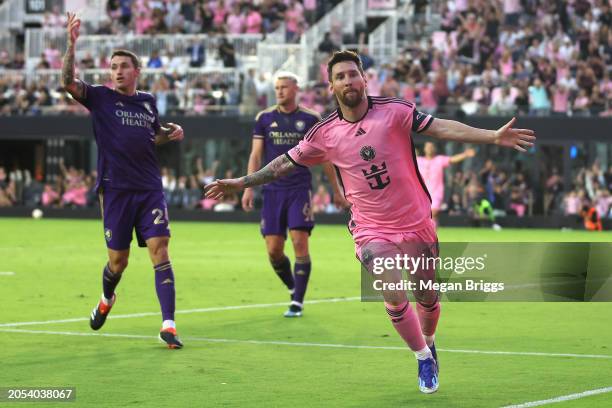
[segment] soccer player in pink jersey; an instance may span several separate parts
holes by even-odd
[[[338,109],[313,127],[299,144],[255,173],[236,179],[217,180],[205,187],[207,197],[215,199],[257,185],[265,184],[288,174],[300,166],[311,166],[329,161],[335,165],[347,200],[352,204],[349,228],[355,242],[357,255],[364,266],[372,271],[372,260],[388,255],[389,248],[406,248],[411,254],[414,247],[425,247],[435,256],[437,252],[437,239],[431,215],[431,202],[429,194],[417,167],[415,151],[411,133],[418,132],[438,139],[470,143],[489,143],[516,149],[523,152],[534,144],[535,136],[533,130],[512,128],[515,118],[497,130],[477,129],[452,120],[435,119],[431,116],[418,111],[413,103],[393,98],[367,97],[367,85],[359,55],[349,51],[335,52],[328,63],[329,87],[337,99]],[[396,330],[414,353],[418,361],[418,388],[425,393],[434,393],[438,388],[438,366],[434,343],[434,336],[440,313],[440,305],[437,292],[433,290],[418,290],[413,292],[416,299],[416,308],[410,307],[406,292],[402,290],[383,290],[383,295],[387,312]],[[382,276],[385,282],[395,283],[401,281],[401,270],[389,270]],[[433,270],[417,270],[418,279],[433,279]]]
[[[440,155],[436,155],[436,148],[434,143],[430,142],[426,142],[424,146],[424,156],[417,156],[418,169],[422,176],[431,197],[431,208],[433,221],[436,226],[438,222],[437,218],[444,198],[444,169],[450,165],[459,163],[468,158],[474,157],[475,153],[475,149],[467,149],[462,153],[452,156]]]

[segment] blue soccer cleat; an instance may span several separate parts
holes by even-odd
[[[436,362],[433,358],[429,358],[425,360],[418,360],[418,372],[419,390],[424,393],[429,394],[433,393],[437,391],[439,386],[438,379],[438,371]]]

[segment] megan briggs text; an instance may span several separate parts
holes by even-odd
[[[384,282],[381,280],[374,280],[373,285],[374,290],[379,291],[410,290],[408,291],[421,290],[434,290],[442,293],[451,292],[479,291],[489,293],[495,293],[504,290],[504,282],[486,282],[482,280],[478,281],[468,279],[463,282],[450,282],[440,283],[429,280],[423,280],[415,282],[406,280],[402,280],[398,282]]]

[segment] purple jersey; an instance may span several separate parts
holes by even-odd
[[[84,99],[77,100],[90,111],[92,117],[94,133],[98,149],[97,174],[96,189],[102,187],[125,190],[161,190],[162,186],[159,167],[155,150],[155,136],[160,127],[158,113],[154,96],[146,92],[138,91],[132,96],[124,95],[105,86],[94,86],[84,83]]]
[[[293,113],[282,113],[277,104],[257,114],[252,138],[264,139],[264,159],[263,166],[267,164],[278,156],[284,154],[299,143],[310,128],[320,120],[320,115],[316,112],[299,106]],[[289,175],[263,186],[263,190],[275,190],[291,188],[311,189],[311,173],[307,168],[299,167]]]

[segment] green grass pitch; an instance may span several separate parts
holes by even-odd
[[[257,225],[173,222],[170,252],[177,280],[177,322],[179,333],[186,345],[183,350],[168,350],[155,340],[161,323],[151,267],[146,250],[132,246],[130,264],[117,291],[119,300],[100,333],[90,331],[87,319],[101,292],[101,271],[106,259],[101,221],[0,219],[0,386],[75,386],[77,407],[171,406],[190,407],[497,407],[547,399],[612,386],[612,303],[444,303],[437,338],[441,368],[439,392],[429,396],[417,392],[415,359],[392,328],[381,304],[348,299],[360,296],[359,268],[350,236],[344,226],[317,226],[311,240],[312,274],[307,300],[341,299],[337,302],[307,303],[304,318],[291,320],[282,317],[289,296],[270,268]],[[612,234],[534,230],[508,230],[500,231],[446,228],[439,232],[442,241],[611,241]],[[566,407],[612,407],[612,393],[604,393],[554,405]],[[16,322],[45,322],[39,324],[6,326]],[[549,354],[599,355],[607,357],[563,356]],[[506,354],[485,354],[481,351],[510,352]],[[67,406],[49,403],[43,406]]]

